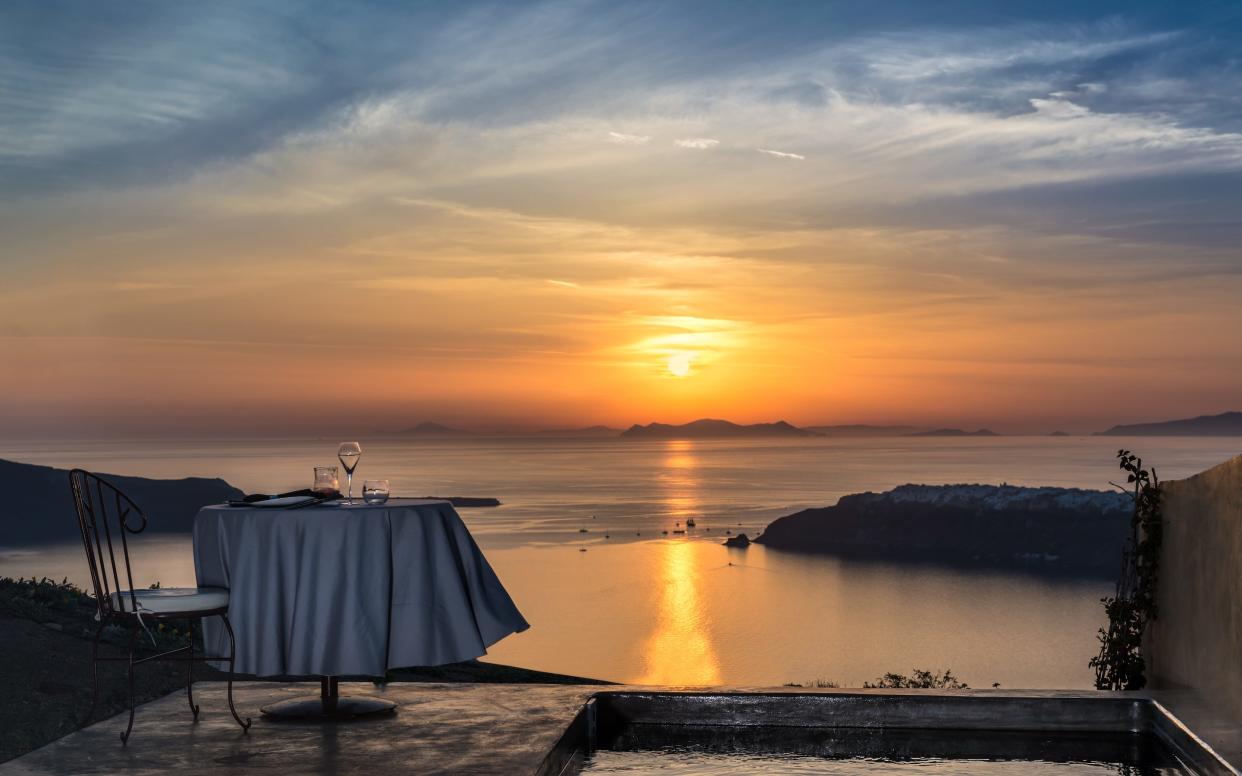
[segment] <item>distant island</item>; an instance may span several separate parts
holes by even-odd
[[[397,433],[432,437],[469,436],[498,436],[610,438],[643,436],[653,438],[715,438],[769,436],[827,437],[848,438],[909,436],[927,429],[909,425],[882,425],[852,424],[798,427],[782,420],[773,423],[741,424],[719,419],[702,419],[683,424],[636,424],[625,430],[601,424],[578,428],[551,428],[531,430],[512,429],[472,430],[459,429],[427,420]]]
[[[704,418],[681,424],[651,423],[635,424],[624,430],[601,424],[582,427],[561,427],[459,428],[432,421],[424,421],[399,431],[376,432],[433,438],[495,436],[541,438],[586,438],[712,439],[762,437],[821,437],[842,439],[896,437],[919,438],[948,438],[997,437],[1003,435],[988,428],[970,430],[954,427],[931,428],[915,425],[848,424],[796,426],[784,420],[768,423],[742,424],[722,419]],[[1094,434],[1098,436],[1242,436],[1242,411],[1186,419],[1119,425]],[[1067,437],[1073,435],[1063,430],[1054,430],[1044,435],[1051,437]]]
[[[635,424],[620,435],[623,438],[697,439],[704,438],[770,437],[814,437],[823,435],[812,431],[796,427],[784,421],[743,425],[736,424],[729,421],[716,419],[702,419],[679,425],[653,423],[646,425]]]
[[[413,435],[436,436],[449,436],[466,435],[472,433],[464,430],[450,427],[434,422],[426,421],[404,430],[400,433]]]
[[[1096,436],[1242,436],[1242,412],[1233,411],[1214,415],[1199,416],[1194,418],[1114,426],[1106,431],[1097,432]]]
[[[1041,570],[1055,573],[1110,577],[1118,572],[1122,545],[1129,529],[1132,502],[1125,493],[1064,488],[979,485],[904,485],[890,491],[843,496],[835,506],[805,510],[773,521],[754,542],[779,550],[826,554],[855,559]]]

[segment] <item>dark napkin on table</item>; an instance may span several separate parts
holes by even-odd
[[[299,496],[312,497],[321,502],[341,498],[342,494],[338,491],[324,492],[316,492],[310,489],[303,489],[294,491],[276,494],[250,494],[239,500],[231,500],[226,503],[230,506],[244,506],[272,499]]]

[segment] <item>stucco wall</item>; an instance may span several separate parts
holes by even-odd
[[[1165,527],[1158,592],[1159,615],[1149,628],[1147,647],[1149,683],[1153,689],[1189,688],[1235,718],[1242,719],[1242,455],[1190,478],[1164,483]]]

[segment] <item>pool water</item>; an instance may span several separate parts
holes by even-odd
[[[686,750],[631,752],[600,751],[593,755],[582,770],[583,774],[668,774],[690,776],[736,776],[756,774],[767,776],[802,776],[808,774],[831,776],[860,776],[866,774],[937,776],[941,774],[963,776],[1099,776],[1106,774],[1124,774],[1128,776],[1154,776],[1192,773],[1176,764],[1135,766],[1122,763],[1092,762],[1008,761],[922,758],[905,761],[890,761],[862,758],[836,760],[797,754],[786,755],[733,753],[728,754]]]
[[[810,730],[791,728],[722,728],[628,724],[609,737],[586,759],[581,774],[680,774],[686,776],[740,776],[747,773],[768,776],[900,774],[972,776],[1083,776],[1111,774],[1150,776],[1194,773],[1149,735],[1055,735],[945,731]]]

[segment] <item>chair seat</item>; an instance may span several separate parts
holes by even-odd
[[[229,601],[229,590],[222,588],[203,587],[205,588],[163,588],[136,590],[133,592],[137,599],[139,613],[157,615],[180,614],[190,615],[196,613],[227,609]],[[111,594],[113,609],[128,614],[132,613],[133,604],[129,590]]]

